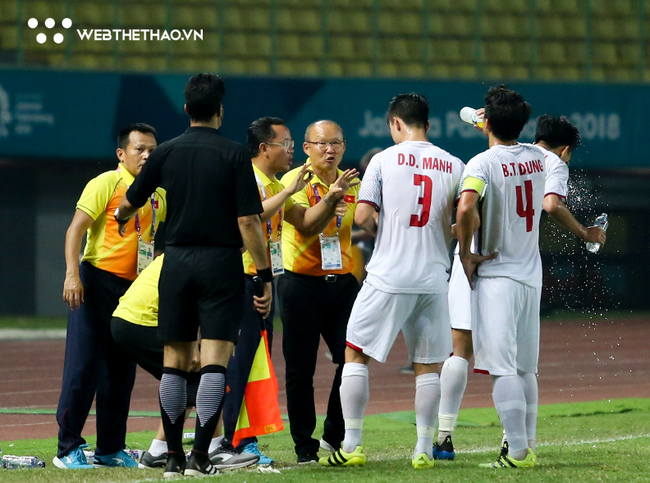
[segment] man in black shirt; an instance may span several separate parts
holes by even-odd
[[[114,216],[121,225],[142,206],[156,187],[166,187],[168,201],[166,251],[159,283],[159,336],[165,344],[164,367],[160,387],[161,414],[169,451],[164,477],[172,477],[180,473],[189,476],[202,476],[219,472],[209,461],[208,448],[219,418],[226,385],[226,368],[234,347],[242,318],[244,276],[240,249],[243,245],[250,253],[264,282],[264,296],[255,298],[255,307],[265,317],[270,310],[272,273],[269,267],[259,214],[263,212],[249,156],[245,147],[224,138],[218,132],[223,116],[222,100],[225,90],[221,78],[213,74],[199,74],[189,79],[185,87],[185,111],[190,117],[190,126],[184,134],[159,146],[122,200]],[[186,405],[188,372],[191,360],[191,343],[196,340],[199,327],[201,335],[201,376],[196,403],[197,417],[194,450],[186,463],[182,445],[183,417]]]

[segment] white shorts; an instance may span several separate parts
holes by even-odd
[[[538,373],[540,321],[539,310],[540,306],[541,288],[534,288],[504,277],[492,278],[477,277],[474,293],[472,295],[472,334],[475,362],[475,370],[497,376],[516,375],[518,370],[523,372]]]
[[[471,331],[471,289],[458,254],[454,254],[454,258],[449,285],[448,299],[450,316],[451,329]]]
[[[353,306],[348,325],[346,338],[348,343],[379,362],[385,362],[389,352],[400,330],[403,332],[411,362],[429,364],[442,362],[448,358],[452,349],[452,345],[447,294],[390,294],[376,289],[366,282],[362,287]]]

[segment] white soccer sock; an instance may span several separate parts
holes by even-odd
[[[528,446],[526,431],[526,402],[524,392],[520,380],[518,376],[493,376],[493,391],[492,395],[499,418],[505,430],[509,446],[509,455],[516,460],[522,460],[527,456]]]
[[[445,361],[441,370],[440,379],[441,392],[440,407],[438,417],[439,430],[438,439],[439,444],[443,443],[447,435],[453,434],[455,427],[461,403],[466,389],[468,374],[468,368],[469,362],[465,359],[458,356],[452,356]]]
[[[168,449],[167,442],[162,440],[153,439],[149,448],[148,451],[152,456],[157,457],[167,453]]]
[[[211,453],[217,449],[220,446],[223,439],[223,435],[218,437],[214,438],[211,440],[208,452]]]
[[[536,431],[538,407],[538,383],[536,375],[533,373],[528,373],[518,372],[518,376],[520,380],[524,393],[526,402],[526,432],[529,446],[533,452],[536,452]]]
[[[414,452],[414,457],[422,453],[426,453],[429,458],[433,458],[432,452],[433,442],[433,438],[435,433],[436,419],[440,402],[440,380],[437,373],[427,373],[416,377],[415,409],[418,440]]]
[[[345,363],[343,369],[340,390],[341,403],[343,416],[345,424],[345,435],[342,445],[342,450],[348,453],[353,452],[357,446],[361,445],[362,439],[363,418],[369,399],[369,383],[368,368],[365,364],[359,363]]]

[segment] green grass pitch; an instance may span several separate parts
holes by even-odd
[[[248,470],[231,471],[212,478],[235,483],[253,482],[312,482],[317,483],[360,482],[469,482],[474,483],[494,481],[535,482],[647,482],[650,464],[650,399],[623,399],[581,403],[546,405],[540,407],[538,429],[539,466],[529,470],[499,470],[478,468],[478,464],[496,459],[501,439],[501,429],[494,408],[461,410],[455,437],[457,453],[456,460],[439,462],[433,470],[414,470],[409,463],[416,437],[413,412],[400,412],[366,417],[364,427],[364,445],[368,458],[367,466],[360,468],[324,468],[314,465],[297,467],[288,430],[260,438],[260,450],[275,458],[279,474],[265,474]],[[56,438],[41,440],[20,440],[0,443],[5,454],[37,455],[47,463],[46,469],[14,470],[0,471],[0,482],[129,482],[162,481],[162,470],[126,469],[102,469],[67,471],[57,469],[51,463],[56,447]],[[147,449],[153,435],[152,431],[128,434],[127,441],[131,448]]]

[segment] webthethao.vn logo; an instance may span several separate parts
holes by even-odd
[[[36,35],[36,39],[39,44],[44,44],[48,39],[48,33],[41,32]],[[52,30],[56,26],[56,22],[53,18],[48,18],[44,21],[44,25],[48,30]],[[39,28],[39,23],[38,19],[34,18],[30,18],[27,23],[28,27],[33,30]],[[60,32],[58,32],[53,35],[52,39],[55,43],[60,44],[65,40],[64,35]],[[68,18],[64,18],[61,22],[61,26],[65,29],[69,29],[72,25],[72,21]]]
[[[139,28],[141,29],[110,29],[106,28],[98,29],[90,29],[80,28],[76,29],[79,40],[85,41],[192,41],[203,40],[203,29],[198,30],[192,29],[175,29],[171,30],[151,29]],[[40,32],[35,36],[38,43],[43,44],[48,41],[48,33]],[[66,39],[62,32],[57,32],[51,37],[55,43],[60,44]],[[52,31],[56,26],[56,20],[49,18],[44,21],[45,28]],[[35,18],[30,18],[27,23],[28,27],[33,30],[39,28],[39,20]],[[61,21],[61,28],[68,30],[72,25],[72,19],[66,18]]]

